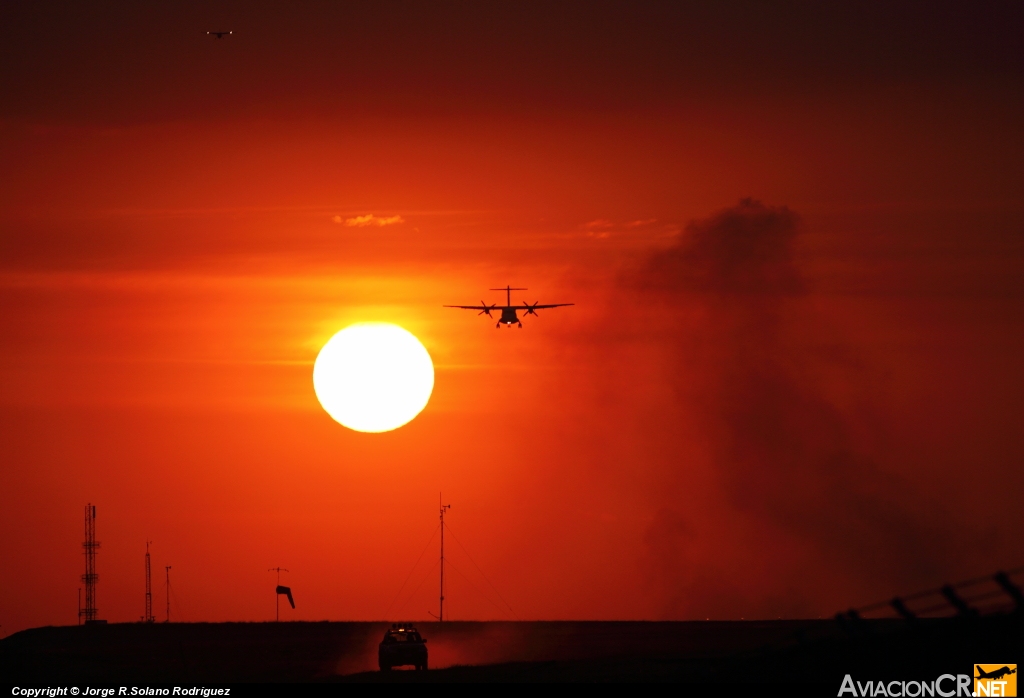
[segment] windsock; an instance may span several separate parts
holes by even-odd
[[[290,587],[278,585],[276,588],[276,593],[280,595],[281,594],[287,595],[288,600],[292,608],[294,609],[295,605]]]

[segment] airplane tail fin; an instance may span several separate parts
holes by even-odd
[[[505,290],[507,294],[507,304],[511,306],[511,299],[510,295],[512,290],[529,290],[525,288],[520,288],[508,286],[503,288],[496,288],[488,289],[493,291],[496,290],[500,291],[501,290]]]

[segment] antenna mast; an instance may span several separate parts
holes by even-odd
[[[152,610],[151,568],[151,559],[149,549],[150,541],[146,541],[145,566],[145,607],[144,622],[152,624],[155,620]]]
[[[170,610],[170,599],[169,595],[170,591],[169,572],[172,566],[165,566],[165,581],[166,603],[166,615],[165,622],[169,624]]]
[[[95,529],[96,509],[95,505],[87,504],[85,508],[85,540],[83,547],[85,558],[85,573],[82,577],[86,590],[85,607],[79,609],[80,619],[84,618],[85,624],[95,620],[98,612],[96,605],[96,585],[98,581],[95,556],[100,544],[95,541]]]
[[[441,494],[439,491],[440,519],[441,539],[440,562],[440,594],[439,613],[438,620],[442,623],[444,618],[443,613],[444,591],[444,526],[444,517],[446,509],[450,509],[451,505],[444,505],[442,502]]]

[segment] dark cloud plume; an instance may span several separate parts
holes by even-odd
[[[729,613],[728,608],[756,615],[822,612],[821,603],[834,603],[826,594],[808,599],[835,573],[853,581],[845,588],[914,591],[915,585],[935,583],[954,570],[965,541],[956,528],[879,454],[888,426],[868,397],[856,410],[836,404],[828,386],[858,384],[871,379],[820,316],[807,310],[812,292],[803,278],[793,252],[803,224],[793,211],[748,199],[709,218],[690,223],[674,246],[651,256],[628,284],[677,319],[670,363],[680,400],[693,403],[685,413],[699,415],[726,515],[747,527],[730,545],[800,547],[809,569],[776,571],[787,578],[770,590],[770,575],[751,568],[747,574],[764,582],[764,589],[717,580],[705,560],[685,558],[701,549],[698,515],[665,509],[648,531],[647,544],[663,583],[672,588],[667,613]],[[779,532],[777,541],[758,527]],[[829,341],[834,347],[826,353],[818,349]]]
[[[799,226],[799,218],[787,208],[769,208],[750,198],[708,220],[689,223],[680,243],[650,259],[639,281],[643,288],[669,293],[688,292],[704,292],[724,295],[755,294],[771,297],[799,293],[804,290],[799,274],[792,261],[792,244]]]

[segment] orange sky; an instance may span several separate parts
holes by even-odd
[[[388,608],[436,525],[438,489],[453,505],[448,522],[473,559],[453,543],[446,612],[459,619],[507,617],[476,564],[521,619],[829,616],[838,609],[1022,563],[1019,507],[1024,333],[1021,39],[1019,7],[941,9],[923,17],[907,8],[820,11],[609,5],[532,6],[307,4],[296,10],[246,3],[203,10],[3,7],[0,119],[0,471],[0,631],[75,621],[84,503],[98,506],[100,616],[117,622],[142,615],[142,555],[150,538],[155,571],[171,564],[180,620],[258,620],[273,616],[272,566],[288,567],[299,619],[422,618],[436,609],[436,537],[399,601]],[[310,371],[319,346],[344,325],[369,320],[396,322],[420,337],[437,366],[434,396],[419,418],[391,434],[358,434],[333,423],[315,402]],[[576,302],[499,333],[487,319],[440,305],[500,300],[488,287],[529,286],[520,301]],[[769,247],[730,247],[729,220]],[[344,220],[370,214],[402,220],[385,226],[347,226]],[[220,42],[203,33],[223,26],[237,33]]]

